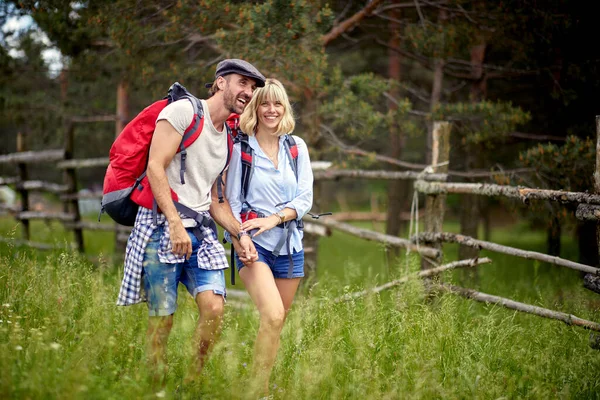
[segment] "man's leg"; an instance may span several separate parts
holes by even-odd
[[[167,372],[168,368],[166,353],[168,339],[173,323],[173,315],[163,317],[149,317],[149,320],[147,334],[147,350],[148,358],[153,375],[153,380],[157,383],[163,382]]]
[[[196,297],[196,301],[200,315],[198,325],[196,329],[196,347],[197,355],[196,372],[199,373],[201,372],[210,350],[220,335],[222,321],[224,310],[224,299],[222,295],[214,293],[212,289],[198,293]]]
[[[155,383],[163,382],[167,372],[167,342],[173,323],[173,314],[177,307],[177,289],[181,268],[181,264],[165,264],[160,262],[158,256],[159,241],[161,233],[161,229],[156,229],[150,239],[146,248],[143,263],[143,282],[146,295],[149,314],[149,319],[147,333],[147,353],[148,359]]]

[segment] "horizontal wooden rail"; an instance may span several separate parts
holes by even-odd
[[[352,211],[346,212],[342,211],[340,212],[336,212],[326,218],[331,219],[338,221],[355,221],[378,222],[385,222],[387,219],[387,214],[384,212],[368,212]],[[399,216],[400,220],[409,221],[411,216],[411,212],[401,212]],[[425,214],[424,209],[419,211],[419,217],[422,218]]]
[[[333,300],[336,303],[343,302],[365,296],[365,295],[377,293],[382,291],[399,285],[407,282],[411,279],[419,277],[428,277],[433,276],[445,271],[461,267],[471,267],[484,264],[491,263],[492,259],[484,258],[462,260],[443,265],[438,267],[419,271],[415,273],[384,284],[380,286],[357,292],[346,294]]]
[[[31,220],[35,219],[46,220],[58,220],[64,222],[69,222],[74,220],[75,216],[74,214],[59,212],[44,212],[28,211],[24,211],[26,212],[21,212],[16,215],[15,218],[21,220]]]
[[[600,220],[600,206],[596,205],[584,204],[579,204],[576,211],[576,218],[580,220],[589,221],[594,221],[596,222]]]
[[[60,197],[61,200],[85,199],[101,199],[103,195],[104,194],[100,191],[96,191],[92,192],[88,192],[69,194],[62,194]]]
[[[74,243],[67,246],[58,246],[44,243],[22,240],[12,238],[0,237],[0,242],[14,245],[19,246],[25,246],[41,250],[69,250],[77,248]]]
[[[439,250],[431,247],[423,246],[418,246],[409,240],[372,231],[356,227],[355,226],[323,217],[320,219],[313,219],[309,217],[305,217],[304,220],[313,223],[334,229],[368,240],[379,242],[389,246],[405,248],[409,250],[434,259],[439,256]]]
[[[425,174],[421,172],[407,171],[366,170],[319,170],[314,172],[314,180],[333,180],[343,178],[383,179],[386,180],[411,180],[420,179],[428,181],[445,181],[447,177],[445,174]]]
[[[523,258],[536,260],[573,269],[584,272],[599,275],[600,269],[587,265],[537,252],[524,250],[494,243],[480,240],[467,236],[447,232],[435,233],[426,233],[418,234],[419,241],[431,242],[435,242],[439,241],[456,243],[470,247],[487,250],[519,257]],[[413,237],[413,242],[416,240]]]
[[[600,195],[578,192],[569,192],[556,190],[534,189],[522,187],[475,183],[456,183],[434,182],[427,182],[423,180],[417,180],[414,184],[415,190],[427,194],[447,194],[451,193],[460,194],[472,194],[488,196],[501,196],[519,199],[526,203],[533,199],[540,200],[549,200],[564,203],[575,203],[600,204]]]
[[[21,179],[18,177],[0,177],[0,185],[8,185],[13,184],[19,181]]]
[[[103,157],[101,158],[79,159],[74,159],[62,161],[57,164],[57,168],[62,169],[78,169],[96,167],[107,167],[109,163],[109,157]]]
[[[20,182],[16,184],[16,188],[18,189],[34,191],[44,191],[58,194],[63,193],[68,191],[68,186],[66,185],[49,182],[41,181],[23,181],[25,182]]]
[[[600,331],[600,325],[599,323],[583,319],[573,315],[519,302],[509,299],[480,292],[448,284],[433,284],[433,286],[447,292],[454,293],[469,299],[490,304],[495,304],[507,308],[551,319],[559,320],[569,325],[574,325],[596,331]]]
[[[121,233],[129,235],[133,227],[129,227],[120,225],[94,222],[81,221],[76,223],[74,222],[64,222],[64,226],[73,229],[77,228],[95,231],[109,231]]]
[[[15,205],[9,205],[1,203],[0,204],[0,212],[5,213],[14,214],[12,215],[16,214],[21,211],[21,208]]]
[[[58,149],[56,150],[30,151],[14,153],[4,155],[0,156],[0,164],[33,164],[47,162],[55,162],[64,159],[64,149]]]

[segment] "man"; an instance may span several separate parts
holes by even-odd
[[[217,178],[227,163],[228,149],[225,122],[230,113],[241,114],[252,97],[255,88],[264,86],[265,78],[254,66],[244,60],[228,59],[218,63],[210,99],[200,101],[204,112],[204,124],[201,134],[187,149],[184,180],[180,178],[181,158],[175,156],[180,145],[184,131],[189,127],[194,117],[194,109],[188,98],[176,101],[165,107],[158,116],[150,148],[147,170],[147,175],[159,213],[140,207],[132,233],[128,241],[125,259],[125,274],[119,295],[118,305],[129,305],[144,301],[140,292],[142,285],[150,314],[147,334],[149,359],[156,378],[162,380],[167,372],[166,348],[173,321],[173,315],[177,307],[177,288],[180,281],[194,298],[199,310],[200,316],[196,331],[197,373],[201,370],[210,348],[219,334],[224,307],[225,289],[224,270],[228,265],[224,249],[216,235],[216,227],[211,217],[232,235],[236,252],[242,255],[246,261],[254,261],[259,258],[249,236],[241,230],[239,222],[233,217],[228,202],[217,202]],[[177,193],[178,201],[198,214],[195,219],[177,209],[170,193],[171,189]]]

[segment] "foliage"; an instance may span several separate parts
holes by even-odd
[[[593,178],[596,155],[596,144],[589,137],[582,139],[575,136],[569,136],[561,146],[553,143],[539,144],[519,154],[520,164],[524,167],[531,167],[536,169],[534,180],[526,182],[542,188],[553,189],[560,188],[561,190],[585,192],[593,188]]]
[[[321,36],[330,25],[333,17],[328,5],[322,6],[317,2],[301,0],[296,1],[278,0],[270,0],[261,3],[239,7],[235,23],[219,29],[216,35],[216,42],[227,56],[251,60],[269,76],[277,78],[286,84],[290,93],[297,99],[304,94],[302,90],[316,91],[323,85],[323,74],[327,64],[327,58],[321,42]]]
[[[469,25],[462,23],[447,24],[443,21],[433,22],[429,20],[424,20],[407,25],[404,31],[407,40],[413,51],[433,58],[444,59],[451,57],[455,57],[469,48],[471,38],[475,37]]]
[[[393,83],[389,80],[384,79],[373,74],[363,74],[344,79],[339,68],[336,68],[330,76],[326,89],[322,96],[324,100],[320,110],[320,115],[324,123],[329,124],[335,130],[342,130],[345,137],[356,140],[372,140],[375,135],[387,135],[388,129],[392,122],[400,119],[410,110],[410,102],[402,100],[396,110],[390,110],[385,106],[386,102],[384,95]]]
[[[332,139],[330,135],[334,135],[333,142],[341,141],[351,143],[362,149],[383,152],[389,147],[389,130],[397,123],[407,134],[418,135],[422,132],[408,115],[412,105],[408,99],[395,99],[397,107],[391,108],[387,106],[389,91],[399,83],[369,73],[356,75],[346,78],[342,74],[341,68],[335,67],[329,75],[324,88],[320,96],[322,104],[319,108],[320,121],[325,125],[321,134]],[[343,165],[362,166],[373,166],[374,158],[360,158],[341,156]]]
[[[39,144],[46,145],[54,138],[56,128],[60,123],[59,91],[58,82],[48,77],[46,73],[48,66],[41,56],[42,51],[47,49],[47,45],[40,41],[35,31],[27,30],[11,37],[12,50],[21,54],[21,57],[17,58],[10,56],[6,49],[0,50],[0,66],[1,70],[0,79],[0,118],[4,124],[9,123],[19,127],[22,133],[35,132]],[[32,77],[36,78],[35,86],[32,86]]]
[[[519,153],[517,167],[535,169],[534,173],[511,177],[501,173],[494,177],[496,183],[504,185],[516,185],[535,188],[581,192],[587,192],[593,188],[593,177],[595,165],[596,153],[595,143],[589,138],[582,139],[570,135],[562,145],[551,143],[537,145]],[[528,206],[526,212],[513,201],[506,200],[502,202],[515,210],[519,210],[533,224],[550,227],[552,223],[558,223],[568,227],[574,223],[574,213],[577,205],[552,202],[535,201]]]
[[[449,120],[454,122],[452,134],[459,134],[463,143],[482,144],[492,146],[494,142],[500,140],[508,134],[516,129],[517,126],[527,123],[530,118],[529,114],[518,107],[514,107],[511,103],[487,101],[483,101],[475,103],[450,103],[440,104],[432,114],[433,120]],[[457,128],[455,132],[454,127]]]

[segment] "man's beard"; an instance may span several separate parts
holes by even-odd
[[[227,110],[231,113],[241,114],[245,110],[245,106],[236,102],[238,97],[245,99],[245,96],[237,96],[232,93],[229,89],[226,89],[224,96],[224,104]]]

